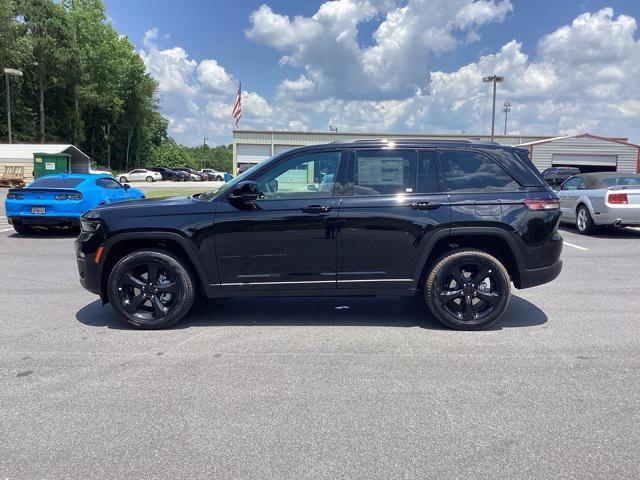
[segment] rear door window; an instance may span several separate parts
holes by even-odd
[[[416,174],[417,154],[416,150],[384,150],[360,150],[354,152],[353,175],[353,194],[358,195],[393,195],[401,193],[416,193]]]
[[[417,193],[435,193],[441,191],[438,175],[436,155],[434,150],[424,150],[419,152],[417,178]]]
[[[479,152],[464,150],[438,150],[444,172],[445,185],[448,191],[453,192],[511,191],[520,190],[520,185],[507,172],[488,156]]]

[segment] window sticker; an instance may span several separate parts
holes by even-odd
[[[404,181],[404,158],[400,157],[390,158],[368,157],[358,157],[358,184],[363,185],[403,185]]]

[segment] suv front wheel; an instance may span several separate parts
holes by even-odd
[[[507,271],[500,261],[485,252],[473,249],[462,249],[449,252],[435,263],[427,278],[425,288],[425,300],[430,310],[437,319],[449,327],[460,330],[478,330],[486,328],[498,320],[504,312],[509,302],[511,291],[510,279]]]
[[[193,305],[195,294],[194,282],[190,273],[184,266],[184,260],[172,252],[160,249],[137,250],[127,255],[116,263],[108,278],[108,298],[113,307],[127,322],[136,327],[146,329],[157,329],[169,327],[181,320],[189,311]]]

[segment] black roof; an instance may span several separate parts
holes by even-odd
[[[639,178],[640,180],[640,175],[634,174],[629,174],[614,172],[594,172],[592,173],[587,173],[574,176],[577,177],[583,177],[586,188],[592,189],[603,188],[602,181],[606,179],[621,178]]]

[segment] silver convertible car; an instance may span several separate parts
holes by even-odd
[[[600,226],[612,226],[616,227],[633,226],[640,226],[640,175],[612,173],[587,173],[571,177],[562,184],[558,193],[561,203],[562,221],[575,223],[576,227],[580,233],[587,234],[592,233]]]

